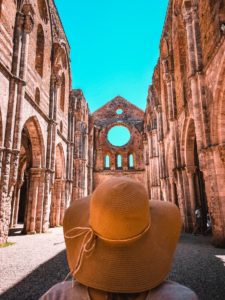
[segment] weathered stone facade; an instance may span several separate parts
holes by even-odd
[[[192,231],[195,220],[194,212],[197,206],[202,208],[204,224],[208,212],[212,220],[214,243],[221,246],[225,244],[225,65],[225,0],[170,0],[160,45],[160,55],[149,90],[146,111],[142,111],[121,97],[117,97],[91,115],[87,103],[81,90],[72,90],[69,57],[70,49],[53,0],[0,0],[0,181],[0,243],[6,241],[9,230],[19,222],[24,222],[24,233],[46,232],[49,227],[62,224],[65,209],[71,201],[90,194],[100,182],[111,176],[127,175],[146,184],[150,199],[166,201],[171,201],[179,206],[186,231]],[[121,125],[129,129],[131,137],[128,143],[119,147],[113,146],[107,138],[110,128]]]
[[[144,138],[143,132],[144,112],[121,97],[116,97],[98,110],[92,115],[93,133],[93,142],[94,148],[93,159],[94,173],[93,171],[94,188],[101,182],[112,176],[119,176],[123,175],[128,176],[141,182],[145,179],[144,149],[143,136]],[[113,146],[109,141],[107,136],[110,129],[115,126],[125,126],[130,132],[130,139],[127,144],[119,147],[117,146]],[[121,161],[119,166],[118,163],[118,156],[120,156]],[[132,155],[132,165],[128,162]],[[105,163],[108,155],[108,165]]]
[[[145,151],[149,157],[149,163],[147,167],[148,184],[151,198],[159,198],[176,203],[180,208],[186,230],[192,230],[194,221],[194,212],[197,207],[201,207],[205,221],[208,212],[212,220],[214,241],[215,245],[225,245],[225,194],[224,135],[225,131],[224,127],[225,73],[225,1],[221,0],[211,1],[197,0],[174,0],[170,1],[160,45],[160,57],[154,73],[152,85],[149,89],[149,93],[145,119],[145,130],[148,141]],[[158,170],[158,177],[154,180],[150,180],[154,170]]]
[[[71,85],[70,62],[69,58],[70,48],[62,26],[53,0],[16,0],[2,0],[0,4],[0,152],[0,244],[7,239],[9,228],[13,228],[18,222],[24,223],[24,233],[46,232],[50,226],[57,226],[62,224],[65,209],[70,203],[74,185],[73,181],[76,152],[74,154],[74,147],[79,129],[75,129],[75,119],[78,120],[78,115],[84,107],[78,108],[77,100],[71,95]],[[84,111],[88,114],[87,106]]]

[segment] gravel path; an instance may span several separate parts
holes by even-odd
[[[17,244],[7,248],[0,249],[0,300],[14,300],[37,299],[54,284],[64,279],[68,272],[65,254],[65,246],[63,240],[62,228],[51,229],[51,233],[39,235],[27,236],[12,236],[9,240]],[[176,254],[174,266],[169,278],[192,288],[196,292],[201,300],[212,300],[216,299],[225,300],[225,250],[213,248],[210,244],[210,237],[195,236],[184,234],[181,238]]]

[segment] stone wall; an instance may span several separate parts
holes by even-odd
[[[144,112],[123,98],[118,96],[92,114],[92,121],[94,130],[93,143],[93,147],[94,151],[93,155],[94,179],[93,187],[95,188],[100,182],[111,176],[128,176],[134,179],[142,182],[145,178],[145,166],[143,152],[144,147],[143,138],[143,122]],[[108,133],[110,129],[116,126],[121,126],[121,125],[129,129],[130,135],[130,139],[127,144],[122,146],[112,145],[108,139]],[[121,156],[121,165],[117,165],[118,156]],[[133,161],[132,166],[129,164],[130,154]],[[106,165],[106,157],[108,157],[108,165]]]
[[[14,227],[19,222],[24,223],[24,233],[46,232],[50,226],[57,226],[62,224],[65,208],[69,205],[72,191],[73,173],[71,169],[73,152],[74,137],[69,134],[71,125],[68,121],[71,84],[69,53],[70,49],[59,17],[53,0],[22,1],[0,0],[0,24],[1,28],[0,45],[0,182],[0,243],[5,242],[10,228]]]
[[[225,245],[225,190],[224,180],[225,176],[224,155],[224,107],[223,102],[225,98],[225,50],[225,1],[183,0],[170,0],[160,44],[160,57],[153,76],[152,85],[149,90],[147,106],[145,116],[145,131],[148,141],[145,149],[147,158],[146,176],[151,197],[157,197],[166,201],[171,201],[179,206],[186,231],[192,231],[195,223],[195,208],[201,207],[203,218],[202,225],[205,230],[207,214],[212,220],[214,243],[218,245]],[[153,180],[154,170],[157,170],[158,177]]]
[[[153,75],[152,84],[149,89],[145,113],[119,95],[91,115],[86,100],[81,90],[71,90],[70,62],[69,58],[70,48],[53,0],[22,1],[0,0],[0,194],[0,244],[7,240],[9,229],[14,227],[19,222],[24,223],[24,233],[46,232],[49,227],[62,224],[65,208],[73,201],[90,194],[99,183],[113,176],[127,176],[145,184],[150,199],[174,202],[180,209],[185,230],[191,232],[195,224],[195,211],[199,206],[202,211],[202,229],[206,229],[207,216],[211,218],[215,245],[221,246],[225,244],[225,87],[225,0],[170,0],[160,43],[160,56]],[[109,130],[115,126],[127,127],[131,135],[129,142],[122,146],[112,145],[108,139]]]

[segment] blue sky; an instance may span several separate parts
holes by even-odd
[[[91,112],[96,110],[116,96],[119,95],[145,110],[148,87],[151,82],[152,74],[159,55],[159,44],[167,8],[168,0],[152,1],[154,0],[115,0],[111,1],[101,0],[55,0],[60,15],[71,47],[71,57],[73,88],[81,88],[89,105]]]

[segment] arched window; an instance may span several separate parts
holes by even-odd
[[[63,123],[64,122],[60,121],[60,132],[62,135],[63,131]]]
[[[116,168],[118,169],[122,169],[122,157],[119,153],[117,156],[116,154]]]
[[[35,102],[38,104],[40,104],[40,92],[39,88],[36,88],[35,97]]]
[[[1,18],[2,8],[2,4],[3,0],[0,0],[0,16]]]
[[[43,21],[47,24],[48,22],[48,15],[47,6],[45,0],[38,0],[38,5],[39,13]]]
[[[157,128],[157,119],[155,115],[152,120],[152,130],[158,129]]]
[[[63,72],[62,77],[61,89],[60,100],[60,107],[62,111],[64,111],[65,105],[65,76]]]
[[[130,169],[134,168],[134,158],[133,154],[129,154],[128,159],[128,168]]]
[[[43,26],[39,24],[38,26],[37,35],[36,50],[35,67],[36,70],[41,77],[43,76],[44,57],[44,51],[45,43],[44,32],[42,27]]]
[[[105,163],[104,167],[106,168],[104,169],[110,169],[110,159],[109,155],[106,155],[105,158],[105,162],[103,163]]]

